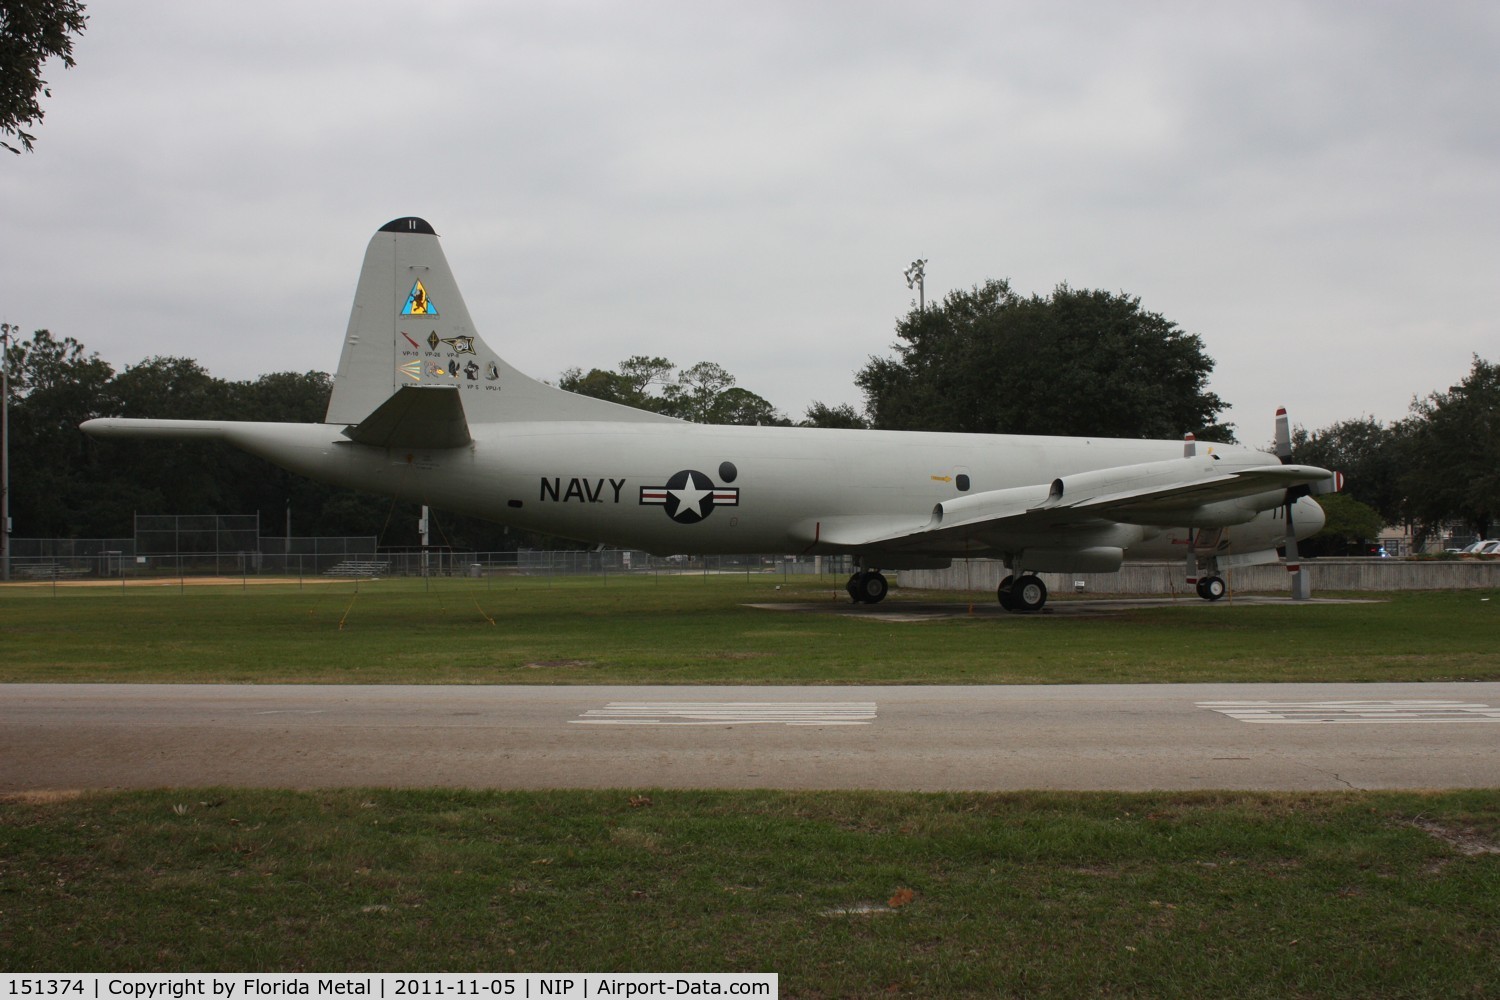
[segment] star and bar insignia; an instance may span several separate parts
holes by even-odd
[[[716,486],[711,478],[696,470],[683,470],[670,477],[663,487],[641,487],[639,504],[649,506],[662,505],[672,520],[682,524],[693,524],[705,519],[718,507],[738,506],[740,490],[736,487]]]

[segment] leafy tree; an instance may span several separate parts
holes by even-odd
[[[664,386],[660,411],[690,421],[704,423],[711,422],[713,407],[718,395],[735,384],[735,379],[720,365],[710,362],[700,362],[688,368],[681,369],[676,380]]]
[[[227,383],[214,377],[195,360],[172,356],[155,356],[127,368],[114,379],[113,389],[120,416],[171,419],[233,419],[234,415]]]
[[[791,422],[776,410],[770,402],[750,391],[737,386],[733,386],[719,392],[711,401],[706,417],[702,422],[723,425],[766,426],[789,426]]]
[[[40,74],[46,59],[57,56],[68,69],[76,64],[72,56],[73,35],[82,35],[87,21],[84,5],[76,0],[0,0],[0,133],[12,136],[19,142],[21,150],[0,140],[0,145],[16,154],[33,149],[35,137],[24,129],[43,120],[45,114],[39,102],[39,95],[51,97],[50,89]]]
[[[1143,311],[1136,297],[1059,286],[1050,297],[1021,297],[1004,281],[992,280],[967,291],[950,291],[939,306],[911,312],[897,324],[896,358],[873,358],[856,375],[874,425],[878,428],[1113,437],[1176,438],[1190,431],[1207,440],[1233,440],[1232,426],[1213,422],[1225,404],[1205,387],[1213,366],[1198,336],[1186,334],[1159,314]]]
[[[326,413],[333,380],[328,373],[310,371],[304,373],[282,372],[263,375],[252,381],[233,384],[232,403],[236,419],[262,421],[320,422]]]
[[[1314,538],[1300,547],[1302,554],[1307,556],[1326,555],[1361,555],[1366,553],[1368,543],[1379,538],[1381,529],[1387,521],[1376,509],[1345,493],[1318,496],[1317,501],[1327,517],[1324,526]]]
[[[820,402],[814,402],[807,407],[804,420],[798,426],[828,428],[869,429],[869,422],[850,404],[842,404],[832,407]]]
[[[638,355],[623,360],[618,371],[591,369],[586,376],[577,367],[563,372],[558,386],[568,391],[660,413],[661,397],[654,394],[654,388],[672,385],[671,374],[675,368],[673,363],[663,358]]]
[[[735,379],[724,367],[712,362],[703,362],[678,370],[668,359],[638,355],[624,360],[617,371],[594,369],[585,374],[578,368],[568,369],[561,374],[557,385],[565,390],[699,423],[754,425],[789,425],[790,421],[782,415],[764,398],[735,384]]]
[[[71,337],[57,338],[46,329],[35,331],[30,341],[13,341],[6,353],[9,376],[10,510],[17,536],[73,535],[81,524],[96,524],[100,508],[116,503],[119,495],[112,484],[92,474],[88,442],[77,429],[78,422],[111,411],[113,368]]]
[[[14,340],[9,344],[6,353],[8,385],[12,400],[25,398],[38,391],[46,391],[82,381],[86,383],[102,375],[106,381],[113,373],[113,369],[98,357],[97,352],[85,355],[86,348],[72,337],[56,338],[48,329],[34,331],[31,341]]]
[[[1345,475],[1344,493],[1372,507],[1388,524],[1401,523],[1407,516],[1403,479],[1408,463],[1412,423],[1400,422],[1388,426],[1367,416],[1337,422],[1325,428],[1310,432],[1300,427],[1294,428],[1292,438],[1292,461],[1339,471]]]
[[[135,513],[148,514],[251,513],[254,508],[237,507],[238,492],[257,477],[219,443],[187,440],[98,440],[89,438],[74,429],[74,433],[87,443],[93,477],[111,482],[133,502],[131,507],[116,506],[108,536],[129,535]],[[173,419],[226,419],[234,417],[230,385],[208,373],[195,359],[158,355],[116,374],[109,387],[110,416]]]
[[[1487,537],[1500,514],[1500,366],[1475,356],[1468,377],[1445,392],[1434,392],[1424,400],[1414,400],[1411,409],[1412,438],[1404,484],[1412,513],[1430,528],[1455,518],[1469,524],[1480,537]]]

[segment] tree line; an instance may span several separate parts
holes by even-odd
[[[95,441],[77,430],[81,421],[99,416],[318,422],[325,414],[332,378],[321,372],[278,372],[238,382],[216,378],[191,358],[154,357],[119,371],[72,337],[59,338],[44,329],[8,348],[12,518],[16,537],[126,537],[136,514],[261,513],[264,532],[279,535],[290,507],[295,535],[376,535],[383,545],[416,545],[416,506],[317,484],[220,444],[188,441]],[[900,317],[891,355],[873,356],[853,375],[865,407],[812,403],[798,426],[1097,436],[1234,440],[1234,426],[1219,419],[1226,404],[1206,387],[1214,366],[1201,341],[1128,295],[1060,286],[1049,296],[1020,296],[1003,281],[991,281]],[[1375,537],[1383,523],[1414,523],[1420,535],[1456,521],[1487,538],[1500,502],[1500,367],[1476,356],[1466,378],[1414,401],[1406,418],[1387,424],[1365,416],[1293,434],[1293,460],[1345,472],[1345,493],[1320,499],[1329,515],[1329,535],[1352,542]],[[697,422],[788,426],[795,422],[712,361],[680,367],[664,358],[636,354],[614,368],[568,369],[555,382],[563,389]],[[435,542],[482,550],[555,544],[486,522],[438,513]]]
[[[120,371],[72,337],[56,337],[45,328],[8,348],[11,509],[15,537],[130,538],[135,514],[243,514],[261,511],[266,534],[281,534],[287,506],[293,509],[296,535],[369,535],[383,522],[391,502],[316,484],[216,442],[96,440],[77,430],[81,421],[100,416],[317,422],[324,417],[332,379],[323,372],[274,372],[251,381],[231,382],[213,376],[193,359],[157,356]]]
[[[1500,366],[1474,355],[1469,373],[1454,385],[1413,400],[1406,417],[1387,423],[1368,416],[1340,421],[1319,430],[1295,429],[1293,436],[1293,460],[1343,471],[1346,479],[1344,492],[1336,497],[1319,497],[1331,524],[1350,537],[1375,537],[1355,530],[1359,523],[1369,524],[1372,512],[1377,522],[1413,525],[1419,548],[1429,536],[1441,538],[1448,524],[1459,524],[1461,532],[1477,538],[1492,538],[1500,516]]]

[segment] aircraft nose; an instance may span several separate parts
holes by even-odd
[[[1296,537],[1300,540],[1308,538],[1318,533],[1326,523],[1326,515],[1320,505],[1312,497],[1301,497],[1294,504],[1293,516],[1295,527]]]

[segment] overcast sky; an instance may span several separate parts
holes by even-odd
[[[896,321],[914,302],[902,269],[926,257],[928,299],[996,277],[1043,296],[1058,284],[1128,293],[1203,341],[1242,441],[1268,441],[1276,405],[1312,429],[1359,415],[1399,419],[1412,399],[1463,379],[1474,354],[1500,360],[1500,6],[1493,3],[1031,3],[429,2],[93,2],[72,70],[48,66],[52,92],[32,155],[0,154],[0,319],[76,338],[120,369],[154,355],[192,356],[220,378],[335,368],[361,258],[370,235],[390,218],[418,214],[436,227],[480,334],[519,369],[552,381],[567,367],[611,367],[634,353],[718,363],[794,419],[813,401],[863,404],[852,377],[871,355],[889,355]]]

